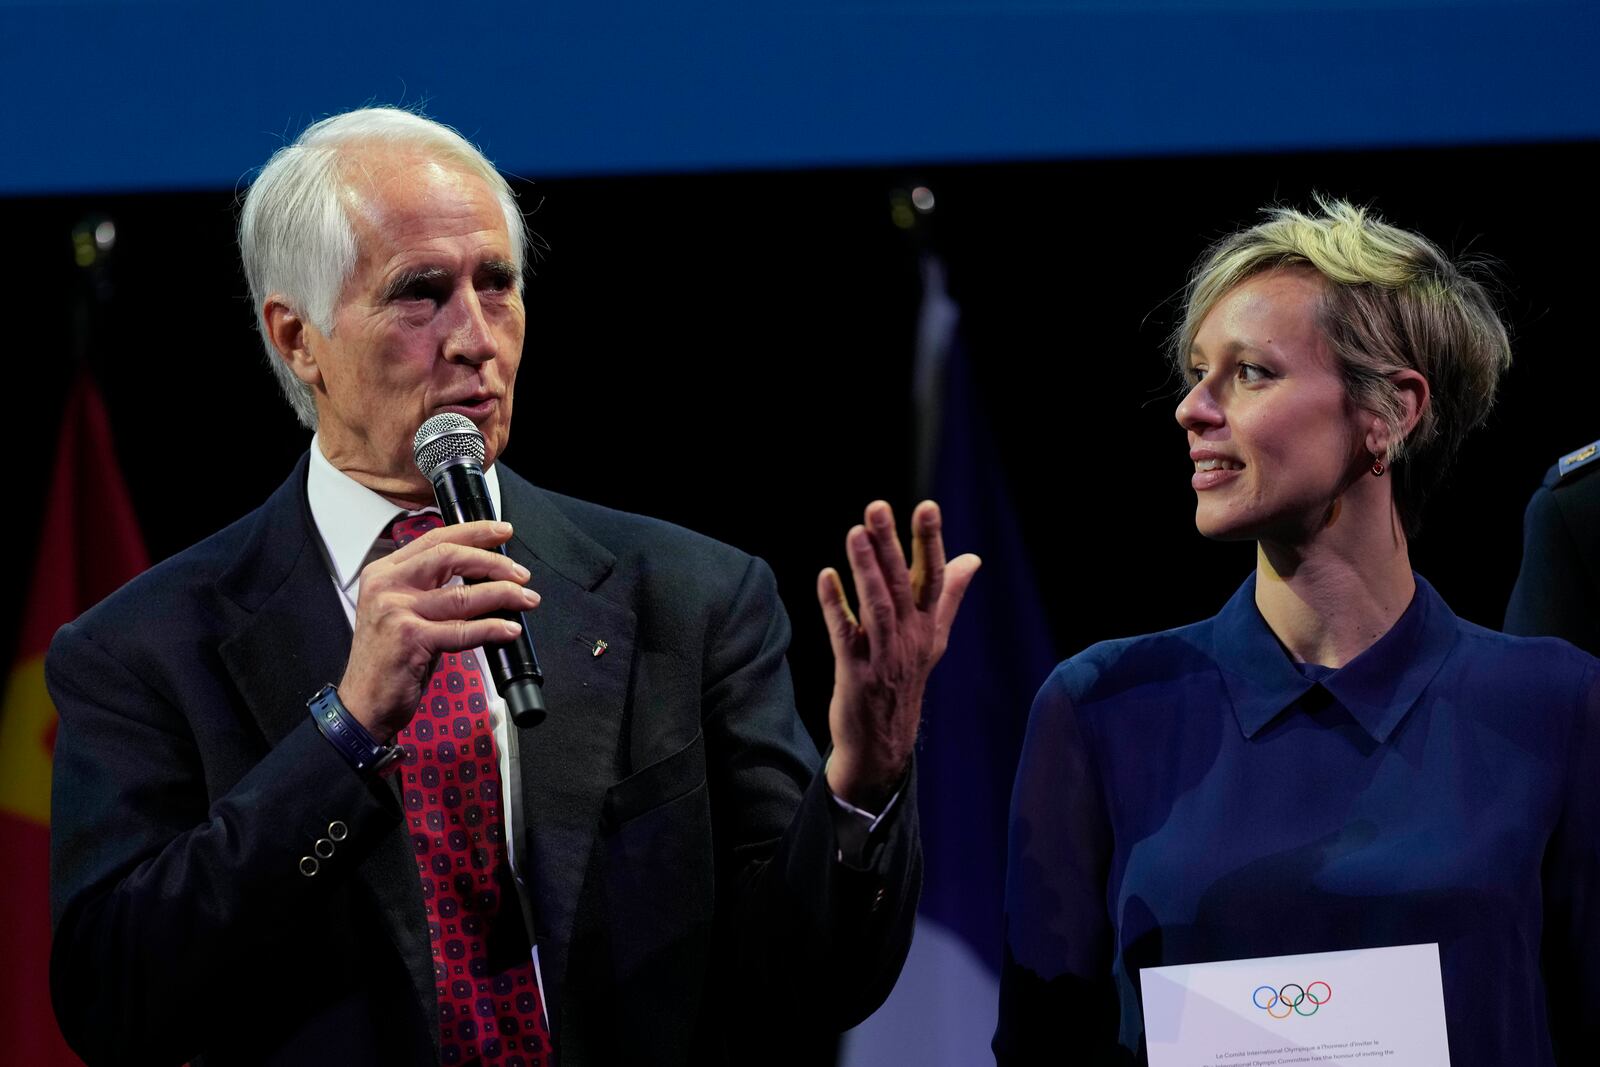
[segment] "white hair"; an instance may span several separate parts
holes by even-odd
[[[308,126],[296,140],[275,152],[251,185],[243,203],[238,228],[239,246],[254,310],[270,366],[284,394],[302,424],[314,431],[318,421],[311,388],[296,376],[274,347],[262,310],[268,295],[279,294],[289,306],[325,335],[332,332],[336,303],[358,260],[356,237],[344,205],[352,176],[344,165],[348,150],[360,146],[412,145],[483,179],[497,196],[505,218],[520,290],[527,237],[525,223],[509,184],[482,153],[454,129],[415,113],[392,107],[370,107],[332,116]]]

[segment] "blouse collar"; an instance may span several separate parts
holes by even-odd
[[[1416,593],[1404,613],[1380,639],[1321,683],[1377,743],[1386,742],[1439,670],[1459,634],[1458,620],[1435,590],[1421,576],[1415,576]],[[1302,675],[1263,619],[1254,600],[1256,576],[1252,573],[1215,619],[1213,651],[1244,735],[1250,738],[1318,683]]]

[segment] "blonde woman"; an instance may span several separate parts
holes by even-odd
[[[1175,414],[1187,435],[1198,530],[1211,539],[1256,541],[1257,568],[1215,617],[1177,630],[1098,644],[1062,664],[1045,683],[1034,706],[1012,804],[1005,964],[995,1051],[1000,1064],[1145,1062],[1139,971],[1151,966],[1438,942],[1450,1054],[1454,1066],[1590,1062],[1600,1031],[1600,912],[1591,900],[1600,889],[1599,663],[1560,640],[1512,638],[1462,621],[1411,567],[1407,550],[1428,497],[1467,433],[1484,420],[1510,356],[1506,333],[1483,287],[1429,242],[1345,202],[1319,200],[1314,211],[1271,209],[1260,224],[1224,239],[1205,256],[1190,282],[1172,354],[1188,386]]]

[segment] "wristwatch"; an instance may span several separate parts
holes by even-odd
[[[334,685],[328,683],[306,703],[312,718],[321,732],[358,772],[380,774],[390,768],[403,754],[403,748],[393,740],[386,744],[378,744],[343,704]]]

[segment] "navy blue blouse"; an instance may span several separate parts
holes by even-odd
[[[1341,670],[1298,670],[1255,608],[1253,575],[1215,618],[1169,632],[1098,644],[1056,668],[1035,701],[1013,796],[1006,906],[1006,950],[995,1050],[999,1063],[1144,1063],[1138,972],[1150,966],[1431,942],[1438,942],[1451,1057],[1455,1067],[1593,1063],[1600,1037],[1600,662],[1559,640],[1511,637],[1459,620],[1425,581],[1391,631]]]

